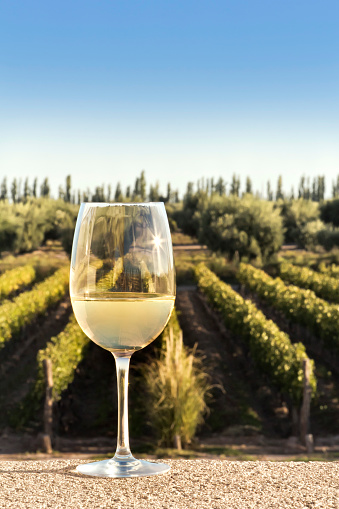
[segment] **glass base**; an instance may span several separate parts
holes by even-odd
[[[156,475],[168,472],[170,470],[170,466],[166,464],[150,462],[143,460],[138,460],[132,457],[127,460],[118,460],[114,458],[110,459],[77,466],[76,471],[85,475],[101,477],[119,478],[126,477],[135,477]]]

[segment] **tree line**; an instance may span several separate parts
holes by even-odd
[[[220,176],[217,180],[213,178],[208,179],[200,178],[195,185],[194,182],[188,182],[185,195],[184,200],[191,196],[196,192],[203,191],[209,196],[216,194],[223,196],[236,196],[240,197],[246,194],[254,194],[256,197],[270,201],[275,201],[287,199],[295,199],[302,198],[308,200],[319,202],[325,200],[325,175],[316,176],[312,180],[308,177],[302,175],[296,193],[293,186],[288,194],[283,188],[283,180],[281,175],[278,176],[275,191],[270,181],[266,182],[266,194],[254,190],[252,179],[247,175],[244,187],[241,187],[241,178],[233,173],[230,183]],[[332,182],[332,197],[335,198],[339,197],[339,174],[337,179]]]
[[[211,179],[200,179],[197,183],[189,182],[182,200],[179,199],[178,191],[173,191],[169,183],[165,194],[160,194],[159,183],[148,187],[144,170],[136,179],[133,187],[129,186],[123,191],[118,181],[113,194],[111,185],[94,188],[94,192],[74,193],[71,176],[67,176],[64,186],[59,186],[59,200],[50,199],[50,187],[47,177],[39,187],[36,178],[31,185],[26,178],[22,192],[20,181],[14,178],[8,191],[6,177],[0,185],[0,251],[25,252],[36,248],[48,239],[61,239],[65,249],[70,250],[78,205],[82,201],[125,202],[161,201],[165,202],[171,229],[179,228],[186,233],[197,237],[200,243],[208,245],[213,251],[220,251],[232,258],[238,256],[250,259],[266,260],[279,250],[283,242],[294,244],[307,249],[312,249],[321,244],[326,250],[339,245],[339,199],[336,194],[339,189],[339,180],[333,187],[334,200],[324,200],[325,179],[321,176],[311,182],[306,178],[301,179],[297,198],[286,197],[283,190],[282,177],[278,178],[274,199],[269,196],[263,199],[253,189],[251,180],[248,176],[242,192],[240,178],[233,174],[229,187],[222,177],[215,181]]]
[[[179,194],[178,190],[173,190],[168,181],[165,194],[161,192],[159,182],[150,185],[148,193],[146,181],[145,171],[141,171],[140,175],[135,180],[134,186],[128,186],[124,191],[119,181],[116,185],[114,191],[111,184],[98,186],[92,191],[88,188],[84,191],[72,189],[72,179],[71,175],[67,175],[64,186],[60,185],[58,189],[58,199],[63,199],[66,203],[79,204],[82,202],[106,202],[152,201],[156,202],[159,201],[176,203],[179,202]],[[5,176],[0,184],[0,200],[15,203],[25,203],[31,198],[51,198],[51,190],[48,177],[44,178],[40,186],[38,184],[38,179],[34,178],[32,184],[27,177],[23,184],[21,179],[14,178],[10,184]]]
[[[252,194],[259,198],[273,201],[302,198],[308,200],[319,202],[324,201],[326,187],[324,174],[313,178],[302,176],[295,192],[293,186],[289,193],[283,189],[283,179],[279,174],[275,187],[267,180],[265,193],[254,190],[252,179],[247,175],[243,186],[239,175],[233,174],[229,182],[222,177],[216,178],[201,178],[196,183],[189,181],[183,197],[183,201],[201,190],[210,196],[216,193],[221,196],[234,195],[240,197],[246,194]],[[158,201],[177,203],[181,200],[178,190],[173,190],[169,181],[167,185],[165,194],[161,191],[159,181],[147,187],[145,172],[143,169],[135,181],[134,186],[128,185],[124,191],[119,181],[115,184],[114,190],[111,184],[98,186],[92,192],[88,187],[86,190],[72,189],[72,175],[67,175],[64,185],[59,185],[57,197],[69,203],[78,204],[82,202],[99,202]],[[9,200],[13,203],[25,202],[30,198],[51,198],[51,190],[48,177],[44,178],[40,186],[36,177],[31,183],[28,178],[23,181],[14,177],[10,184],[4,176],[0,186],[0,200],[5,201]],[[339,198],[339,174],[331,185],[331,198]]]

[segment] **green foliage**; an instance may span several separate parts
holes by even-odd
[[[320,212],[320,216],[322,220],[323,221],[328,224],[331,224],[332,226],[339,227],[339,199],[332,199],[334,200],[329,200],[325,202],[321,205]]]
[[[298,267],[292,264],[286,262],[281,264],[280,269],[280,276],[283,280],[300,287],[313,290],[315,294],[324,299],[333,302],[339,303],[339,280],[333,277],[312,270],[306,267]]]
[[[36,271],[32,265],[24,265],[5,272],[0,276],[0,300],[6,299],[9,295],[27,285],[31,284],[36,278]]]
[[[335,199],[326,201],[321,205],[320,210],[320,216],[323,222],[329,224],[329,228],[324,227],[318,234],[318,243],[322,246],[328,251],[334,247],[339,245],[339,232],[338,228],[339,224],[339,199],[337,198]]]
[[[183,346],[182,335],[174,310],[170,321],[162,335],[162,345],[159,358],[153,360],[143,366],[142,370],[150,400],[148,404],[151,424],[157,429],[162,442],[172,446],[175,436],[179,436],[184,444],[189,444],[195,434],[197,427],[203,420],[203,415],[207,409],[205,400],[209,391],[208,378],[202,369],[201,362],[194,356],[194,351],[190,352]]]
[[[281,206],[281,214],[283,218],[285,233],[285,241],[288,243],[295,243],[300,247],[310,249],[314,247],[317,243],[317,233],[324,228],[324,224],[319,219],[319,203],[301,198],[297,200],[285,200]]]
[[[190,181],[187,186],[187,191],[184,199],[182,208],[177,209],[173,217],[180,228],[187,234],[196,237],[198,233],[199,227],[199,219],[195,215],[199,205],[199,201],[206,199],[206,194],[202,191],[198,191],[197,193],[193,193],[193,185]]]
[[[62,238],[64,230],[74,229],[76,215],[78,207],[65,202],[61,200],[41,199],[30,198],[25,202],[16,203],[0,202],[0,251],[9,251],[15,253],[24,252],[28,252],[38,248],[48,239]]]
[[[69,267],[63,267],[57,271],[51,276],[35,286],[31,291],[22,293],[12,301],[5,301],[0,307],[0,350],[13,336],[17,335],[22,328],[27,325],[38,316],[43,314],[49,307],[57,303],[65,294],[68,288],[69,272]]]
[[[227,284],[223,282],[204,265],[200,264],[196,268],[195,272],[200,290],[206,295],[211,305],[220,312],[227,328],[240,335],[247,341],[252,359],[260,370],[267,375],[273,384],[282,392],[289,395],[296,404],[300,403],[303,390],[303,359],[308,358],[302,343],[292,344],[288,335],[279,329],[273,321],[267,319],[259,309],[250,301],[245,300]],[[314,393],[316,388],[316,380],[313,372],[314,366],[311,360],[312,369],[311,382]]]
[[[308,250],[316,250],[317,246],[321,245],[320,238],[321,240],[321,235],[324,230],[324,225],[321,220],[317,219],[319,220],[311,221],[304,226],[300,232],[301,246]]]
[[[339,306],[327,302],[317,297],[313,291],[300,288],[296,286],[286,286],[280,278],[273,279],[264,272],[249,265],[241,264],[238,274],[238,278],[240,282],[250,289],[254,291],[262,298],[281,311],[292,320],[307,327],[321,339],[323,340],[324,347],[330,351],[334,350],[339,352]]]
[[[72,248],[74,231],[75,227],[78,210],[78,207],[74,206],[69,206],[68,210],[59,209],[56,211],[55,222],[56,238],[59,238],[61,240],[62,246],[66,253],[70,256]]]
[[[318,232],[317,239],[318,243],[326,249],[326,251],[330,251],[332,249],[337,246],[339,246],[339,229],[322,229],[322,230]]]
[[[338,278],[339,274],[339,266],[335,264],[326,265],[324,262],[321,262],[318,268],[319,272],[323,273],[332,278]]]
[[[52,361],[53,383],[53,397],[54,401],[58,401],[62,393],[73,380],[76,368],[85,355],[90,341],[86,335],[82,332],[73,315],[63,331],[55,337],[50,340],[45,349],[39,351],[37,356],[38,372],[34,390],[35,397],[40,400],[43,394],[45,384],[44,379],[43,360],[48,358]]]
[[[205,263],[208,267],[211,270],[223,280],[232,280],[236,281],[236,274],[238,266],[238,262],[235,256],[232,261],[228,261],[226,257],[205,249],[206,250],[196,250],[190,251],[182,250],[174,251],[175,261],[176,278],[178,284],[193,284],[195,279],[194,274],[194,270],[196,265],[201,262]]]
[[[200,242],[207,244],[214,252],[219,250],[233,257],[237,251],[240,257],[256,258],[265,260],[278,251],[283,243],[283,236],[282,221],[278,209],[274,209],[273,204],[248,194],[241,198],[234,196],[219,196],[215,194],[209,199],[200,200],[197,210],[194,217],[199,223],[198,237]]]
[[[170,227],[171,233],[176,232],[179,230],[178,225],[178,219],[179,217],[179,222],[182,215],[182,206],[183,206],[182,202],[178,203],[167,202],[165,205],[169,223]]]

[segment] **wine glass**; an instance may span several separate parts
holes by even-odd
[[[164,464],[135,459],[130,451],[128,421],[128,377],[130,357],[133,353],[149,344],[160,334],[168,321],[174,305],[175,295],[175,276],[171,238],[166,212],[163,203],[83,203],[80,208],[75,229],[71,260],[70,283],[70,295],[75,316],[81,328],[92,341],[113,354],[116,363],[118,398],[118,418],[117,449],[112,459],[77,466],[77,471],[83,474],[102,477],[133,477],[160,474],[168,471],[170,467]]]

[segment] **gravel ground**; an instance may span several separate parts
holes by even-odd
[[[238,462],[206,460],[165,460],[171,467],[170,473],[158,476],[129,479],[114,479],[86,477],[74,472],[75,465],[87,461],[71,460],[49,460],[45,461],[0,461],[0,507],[8,509],[71,508],[97,508],[134,509],[138,508],[167,509],[195,508],[214,509],[288,508],[299,509],[339,509],[339,462],[286,462],[274,463],[261,461],[251,462]]]

